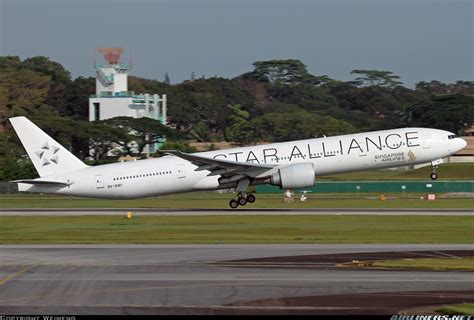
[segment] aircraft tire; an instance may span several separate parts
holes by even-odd
[[[238,200],[238,204],[243,206],[247,203],[247,199],[244,197],[240,197]]]
[[[439,176],[435,173],[431,173],[430,177],[432,180],[436,180],[438,177]]]
[[[255,195],[252,194],[248,194],[246,199],[247,201],[247,202],[251,203],[255,202],[256,198]]]
[[[232,198],[229,202],[229,206],[233,209],[237,208],[239,204],[237,200],[233,199]]]

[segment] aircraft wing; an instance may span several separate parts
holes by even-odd
[[[238,162],[201,156],[185,153],[175,150],[161,150],[166,154],[170,154],[189,161],[199,167],[194,170],[197,171],[207,170],[211,172],[208,176],[222,175],[220,176],[227,177],[241,175],[253,178],[261,175],[266,172],[271,170],[277,166],[266,164],[259,164],[243,162]]]

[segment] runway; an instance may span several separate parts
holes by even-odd
[[[348,260],[357,259],[361,252],[403,252],[408,255],[421,250],[425,256],[446,256],[454,250],[470,250],[473,256],[472,244],[442,245],[299,245],[293,245],[6,245],[0,246],[0,314],[34,314],[43,313],[66,314],[220,314],[276,314],[287,313],[307,314],[393,314],[420,301],[435,303],[461,300],[474,301],[474,290],[473,273],[460,271],[455,272],[353,269],[349,268],[338,268],[331,264],[322,264],[313,268],[298,262],[290,266],[284,264],[268,266],[257,262],[254,266],[245,263],[239,266],[239,260],[276,257],[330,255],[346,254]],[[380,300],[383,295],[388,298]]]
[[[129,210],[137,215],[148,216],[197,216],[220,215],[343,215],[370,215],[379,216],[402,215],[452,216],[474,216],[474,210],[470,209],[400,209],[384,208],[370,209],[364,208],[360,209],[348,208],[340,208],[330,209],[320,208],[302,209],[253,209],[249,207],[244,209],[195,209],[155,208],[139,208],[117,209],[113,208],[107,209],[98,208],[82,209],[43,209],[31,208],[25,209],[0,209],[0,216],[72,216],[95,215],[126,215]]]

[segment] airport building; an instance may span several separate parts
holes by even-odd
[[[165,94],[153,94],[143,93],[137,94],[128,90],[128,75],[132,67],[130,62],[124,63],[120,60],[124,52],[123,48],[99,48],[96,52],[96,59],[98,54],[105,60],[101,63],[94,62],[96,77],[96,93],[89,98],[89,121],[103,120],[121,116],[124,116],[137,118],[146,117],[158,120],[163,124],[167,124],[167,98]],[[155,145],[147,146],[143,153],[149,154],[154,152],[160,148],[164,141],[164,139]]]

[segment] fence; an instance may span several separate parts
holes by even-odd
[[[374,182],[366,181],[336,182],[317,182],[315,186],[311,188],[303,188],[313,193],[359,193],[400,192],[409,192],[426,193],[433,192],[437,193],[456,192],[474,192],[474,181],[436,181],[432,182],[420,181],[378,181]],[[16,183],[0,182],[0,194],[5,194],[18,193],[17,187]],[[270,185],[260,185],[256,187],[257,193],[279,193],[283,191],[279,187]]]
[[[0,194],[5,194],[18,193],[17,183],[0,182]]]
[[[305,188],[303,189],[315,193],[355,193],[359,192],[376,193],[382,192],[386,193],[391,192],[414,192],[425,193],[432,192],[436,193],[455,192],[474,192],[474,181],[435,181],[431,182],[421,181],[362,181],[340,182],[319,182],[317,181],[315,186],[311,188]],[[283,191],[279,187],[270,185],[260,185],[256,187],[258,193],[279,193]]]

